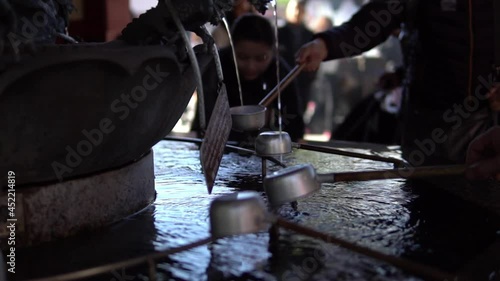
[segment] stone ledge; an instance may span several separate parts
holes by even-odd
[[[153,202],[155,197],[153,153],[150,151],[139,160],[121,168],[82,178],[46,185],[16,190],[16,205],[15,210],[16,214],[15,247],[24,247],[70,236],[85,230],[95,229],[120,220],[144,208]],[[7,239],[10,234],[6,226],[8,216],[7,205],[7,193],[3,192],[0,196],[0,245],[4,250],[7,246]]]

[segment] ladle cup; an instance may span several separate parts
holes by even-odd
[[[272,223],[277,227],[281,227],[297,233],[325,241],[353,251],[388,263],[429,280],[457,280],[454,276],[425,265],[419,264],[406,259],[381,253],[347,241],[283,219],[268,213],[265,204],[257,192],[245,192],[227,195],[215,199],[212,203],[210,209],[211,236],[188,244],[126,260],[107,264],[72,272],[38,279],[29,279],[33,281],[77,280],[115,271],[126,268],[148,263],[150,280],[154,280],[156,275],[156,268],[155,261],[177,253],[183,252],[208,243],[225,236],[257,232],[264,230]]]
[[[126,260],[98,266],[91,268],[39,279],[32,279],[32,281],[74,280],[78,280],[126,268],[143,264],[148,264],[150,269],[150,280],[154,280],[156,273],[154,261],[158,259],[163,259],[168,256],[195,248],[214,241],[219,238],[227,236],[256,232],[267,229],[269,222],[266,207],[260,195],[256,192],[246,191],[220,197],[214,200],[210,207],[211,236],[188,244]],[[2,277],[2,272],[0,272],[0,277]]]
[[[248,131],[257,131],[264,127],[266,122],[266,114],[267,108],[262,105],[242,105],[244,106],[231,107],[230,110],[232,121],[232,130],[243,132]]]
[[[288,133],[283,131],[267,131],[259,134],[255,142],[255,150],[257,155],[264,156],[273,156],[286,154],[291,153],[292,149],[292,142],[290,137]]]
[[[227,195],[218,198],[213,201],[210,208],[210,218],[212,239],[215,239],[233,235],[258,232],[267,229],[270,224],[280,227],[311,237],[322,240],[329,243],[333,243],[344,248],[385,262],[422,277],[428,280],[454,280],[454,276],[450,274],[431,267],[402,258],[382,253],[333,236],[315,230],[283,219],[267,212],[266,207],[262,199],[258,193],[253,191],[245,191],[239,193]]]
[[[211,234],[213,239],[234,235],[258,232],[267,229],[268,225],[266,205],[260,195],[254,191],[242,191],[244,192],[235,193],[217,198],[212,203],[210,207],[210,216]]]
[[[345,181],[363,181],[402,178],[407,179],[417,179],[438,176],[444,176],[459,175],[464,173],[465,169],[465,165],[437,166],[433,166],[409,168],[391,169],[371,171],[345,172],[322,174],[317,174],[314,168],[311,164],[301,164],[282,169],[267,176],[264,180],[264,188],[271,205],[278,205],[294,201],[298,199],[306,196],[320,189],[320,183],[329,183]]]
[[[289,134],[285,132],[281,131],[281,132],[270,131],[266,132],[260,133],[256,140],[255,146],[256,148],[255,152],[258,156],[262,157],[262,177],[265,178],[267,173],[267,167],[265,157],[271,157],[286,154],[291,152],[291,140]]]
[[[232,126],[233,130],[242,132],[245,131],[257,131],[265,126],[266,118],[266,109],[277,97],[280,89],[282,90],[289,85],[292,80],[298,75],[303,68],[304,65],[296,65],[267,95],[260,101],[258,105],[245,105],[233,107],[230,108],[232,119]]]

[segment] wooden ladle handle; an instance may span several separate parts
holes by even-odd
[[[387,263],[393,265],[417,276],[422,277],[427,280],[458,280],[457,277],[449,273],[436,268],[435,268],[403,258],[382,253],[363,246],[361,246],[343,239],[317,231],[313,229],[294,223],[278,217],[276,220],[276,225],[281,227],[298,233],[304,235],[322,240],[328,243],[332,243],[344,248]]]
[[[303,149],[313,151],[333,154],[345,156],[371,160],[384,162],[391,163],[402,166],[404,165],[404,161],[399,159],[389,157],[385,157],[371,154],[360,153],[344,150],[326,146],[315,145],[300,143],[292,143],[292,147],[299,149]]]
[[[304,66],[305,65],[296,65],[280,82],[280,83],[273,88],[259,103],[259,105],[268,106],[277,98],[278,94],[278,89],[281,91],[285,89],[296,76],[300,73]]]
[[[410,168],[391,169],[371,171],[347,172],[320,174],[317,175],[320,182],[329,182],[352,181],[365,181],[370,180],[393,179],[397,178],[412,179],[426,178],[430,177],[459,175],[464,173],[466,166],[464,165],[452,165],[448,166],[429,166]]]

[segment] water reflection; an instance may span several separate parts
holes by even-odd
[[[500,237],[498,232],[500,226],[498,217],[481,208],[452,196],[423,182],[413,181],[402,187],[409,190],[411,187],[412,192],[417,195],[415,199],[408,203],[407,207],[412,211],[408,224],[414,226],[414,233],[411,243],[407,243],[405,250],[405,255],[417,260],[451,271],[457,270],[472,257],[478,255],[489,245]]]
[[[385,253],[402,256],[455,273],[499,237],[499,218],[486,211],[422,182],[395,180],[380,181],[323,184],[323,188],[311,197],[299,200],[296,212],[288,203],[278,210],[281,215],[296,222]],[[103,230],[19,252],[19,273],[15,276],[18,281],[30,277],[40,277],[89,267],[183,245],[209,236],[209,206],[214,197],[242,190],[262,190],[260,158],[229,153],[224,155],[212,196],[207,194],[201,169],[197,144],[163,141],[154,147],[155,158],[157,198],[153,207],[144,212]],[[221,239],[211,244],[170,256],[157,264],[158,280],[417,280],[417,278],[384,263],[314,239],[281,230],[279,239],[270,242],[269,234],[265,232]],[[390,164],[299,150],[283,159],[287,165],[310,162],[322,172],[391,168]],[[125,272],[135,280],[148,280],[147,267],[138,267]],[[102,280],[121,280],[113,275],[105,275]],[[271,172],[280,168],[269,163]]]
[[[155,207],[153,206],[140,213],[102,230],[86,233],[60,241],[43,244],[39,246],[26,249],[16,249],[16,274],[8,276],[12,280],[21,280],[45,277],[71,272],[114,262],[128,259],[150,253],[154,251],[153,241],[157,240],[157,230],[155,226]],[[97,277],[90,278],[87,280],[104,280],[109,281],[117,275],[129,275],[135,273],[134,269],[127,269],[123,271],[117,271]]]
[[[429,184],[399,180],[324,184],[322,190],[311,197],[299,201],[297,213],[288,205],[280,209],[280,214],[295,221],[359,244],[389,254],[399,255],[454,272],[472,257],[478,254],[497,237],[498,219],[485,211],[434,188],[429,188]],[[248,249],[252,249],[254,241],[248,237],[232,240],[226,254],[213,255],[205,277],[263,279],[318,280],[322,278],[344,280],[373,280],[416,279],[390,266],[319,241],[284,231],[276,245],[267,248],[262,244],[257,252],[246,256]],[[236,154],[226,154],[223,159],[216,191],[221,194],[235,190],[261,190],[260,159],[256,157],[243,157]],[[313,163],[320,173],[340,171],[391,168],[391,164],[324,154],[302,150],[297,151],[283,161],[288,165],[307,162]],[[249,258],[247,266],[240,264],[241,257]],[[262,276],[248,277],[249,272],[261,272]],[[467,228],[475,229],[470,234],[460,235]],[[258,238],[268,242],[267,235]],[[280,168],[271,166],[270,170]],[[267,254],[269,260],[263,261]],[[474,243],[466,242],[472,239]]]

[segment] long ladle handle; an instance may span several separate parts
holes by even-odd
[[[332,243],[344,248],[376,259],[385,262],[428,280],[458,280],[457,278],[449,273],[441,271],[438,269],[422,264],[414,262],[410,260],[389,255],[361,246],[355,244],[335,237],[295,223],[287,221],[281,218],[277,217],[275,222],[279,226],[298,233],[304,235],[322,240],[328,243]]]
[[[203,84],[201,72],[195,52],[191,46],[191,42],[187,35],[187,33],[181,21],[178,13],[170,0],[164,0],[164,1],[172,19],[179,30],[179,32],[187,50],[188,56],[196,78],[197,94],[198,102],[199,122],[201,130],[206,130],[205,100],[205,97],[203,89]]]
[[[434,166],[414,167],[395,169],[378,170],[374,171],[344,172],[323,174],[317,174],[318,181],[323,183],[330,182],[330,183],[344,181],[366,181],[370,180],[393,179],[397,178],[412,179],[416,179],[440,176],[462,175],[467,167],[464,165],[451,165],[449,166]]]
[[[391,163],[398,165],[403,165],[404,161],[394,158],[378,156],[379,155],[372,155],[354,152],[343,150],[325,146],[321,146],[308,144],[292,143],[292,146],[299,149],[304,149],[313,151],[333,154],[345,156],[371,160],[376,161]]]
[[[283,90],[287,87],[294,78],[300,73],[304,66],[304,64],[302,65],[296,65],[280,82],[280,83],[273,88],[259,103],[259,105],[268,106],[277,98],[278,94],[278,89]]]
[[[231,150],[258,156],[262,158],[270,161],[284,168],[288,167],[287,166],[276,158],[268,156],[261,156],[257,155],[255,151],[248,149],[228,144],[225,144],[226,148]],[[163,140],[184,142],[195,143],[202,144],[203,140],[198,138],[182,137],[171,136],[167,136],[163,138]]]
[[[153,253],[130,259],[124,261],[116,262],[81,270],[49,277],[37,279],[30,279],[27,281],[62,281],[77,280],[115,271],[129,267],[136,266],[145,263],[149,263],[157,259],[161,259],[174,254],[189,250],[193,248],[213,242],[215,239],[211,237],[208,237],[183,246],[176,247],[162,251]]]

